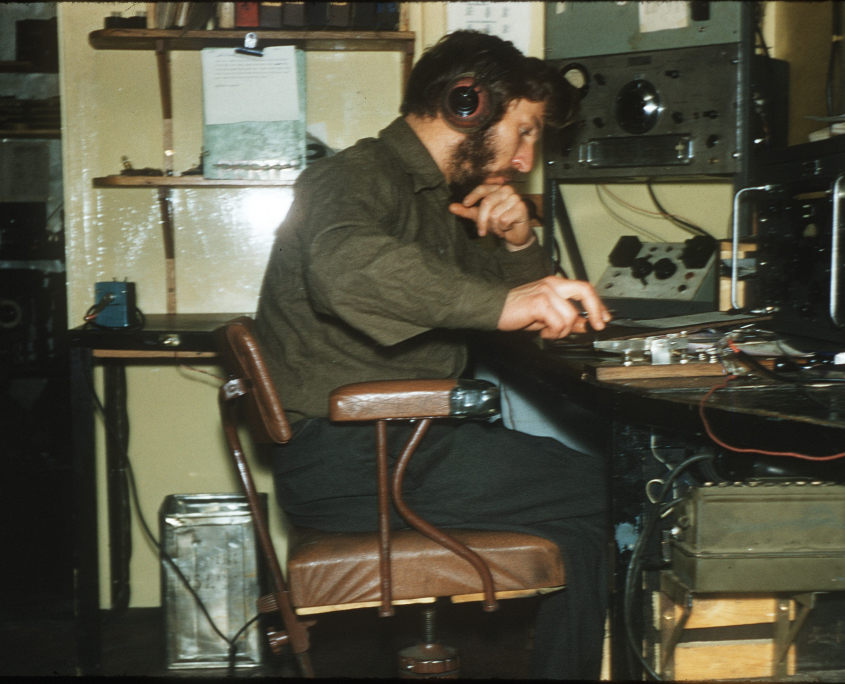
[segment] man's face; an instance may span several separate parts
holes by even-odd
[[[517,172],[526,173],[533,167],[535,146],[542,132],[545,107],[544,103],[521,99],[510,102],[501,120],[490,128],[467,135],[453,150],[449,168],[450,186],[455,196],[461,198],[482,183],[503,184],[512,181]]]

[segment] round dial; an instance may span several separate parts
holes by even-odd
[[[634,134],[642,134],[647,132],[655,126],[661,109],[659,96],[654,86],[646,80],[638,79],[629,82],[620,90],[615,102],[615,112],[618,123],[626,132]]]

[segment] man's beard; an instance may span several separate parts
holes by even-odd
[[[449,162],[449,171],[451,180],[449,184],[453,201],[460,202],[476,187],[484,182],[487,177],[493,175],[491,165],[496,155],[495,143],[492,126],[469,134],[453,149]]]

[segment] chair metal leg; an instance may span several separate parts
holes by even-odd
[[[303,677],[306,678],[314,678],[315,676],[311,662],[309,652],[303,652],[301,653],[295,653],[297,662]]]
[[[399,677],[404,678],[458,678],[460,670],[460,658],[457,649],[444,645],[436,641],[434,631],[436,613],[434,606],[426,606],[422,611],[423,641],[417,645],[400,650],[398,655]]]

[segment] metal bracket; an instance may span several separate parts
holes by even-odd
[[[635,361],[644,361],[648,356],[653,365],[665,365],[673,363],[673,355],[678,362],[683,363],[686,358],[686,354],[688,347],[688,338],[684,333],[675,335],[653,336],[627,339],[598,341],[594,342],[594,349],[622,354],[625,360],[625,365],[630,365]]]

